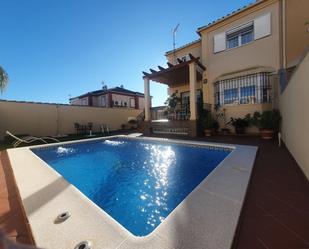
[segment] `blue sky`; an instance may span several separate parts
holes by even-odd
[[[91,0],[0,0],[1,12],[0,18],[1,28],[0,51],[0,65],[8,72],[10,79],[9,86],[4,94],[0,95],[1,99],[67,103],[69,96],[75,96],[90,91],[100,89],[102,80],[110,87],[118,86],[122,84],[129,89],[143,92],[143,86],[142,71],[166,65],[164,53],[172,48],[172,40],[171,29],[180,23],[179,31],[177,35],[177,47],[198,38],[196,29],[254,0],[168,0],[121,0],[117,1]],[[162,105],[167,96],[166,86],[158,83],[151,83],[151,93],[153,97],[153,106]]]

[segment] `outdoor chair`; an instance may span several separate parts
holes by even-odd
[[[14,148],[15,148],[21,144],[22,143],[30,144],[31,143],[36,141],[40,141],[47,144],[48,142],[44,140],[51,140],[55,142],[60,142],[59,140],[51,137],[40,137],[28,136],[20,138],[14,135],[8,131],[6,131],[6,134],[15,139],[16,141],[15,140],[12,144]]]
[[[109,126],[107,124],[103,124],[99,127],[101,128],[101,131],[104,135],[105,131],[108,135],[110,131],[110,130]]]

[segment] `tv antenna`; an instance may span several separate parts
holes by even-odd
[[[107,90],[107,86],[103,80],[101,82],[102,88],[103,90]]]
[[[176,62],[176,34],[180,25],[179,23],[178,23],[175,28],[172,29],[173,43],[173,59],[175,65]]]

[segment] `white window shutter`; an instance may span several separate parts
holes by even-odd
[[[226,48],[226,36],[225,32],[221,33],[220,33],[214,36],[214,53],[221,52],[219,51],[224,51]]]
[[[271,13],[266,13],[268,14],[259,17],[254,20],[254,38],[255,40],[258,39],[265,37],[271,34]]]

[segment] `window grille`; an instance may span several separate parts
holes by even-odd
[[[217,106],[221,106],[231,104],[245,104],[266,103],[272,101],[271,96],[271,86],[269,77],[269,73],[259,73],[233,78],[219,81],[215,83],[215,102]]]

